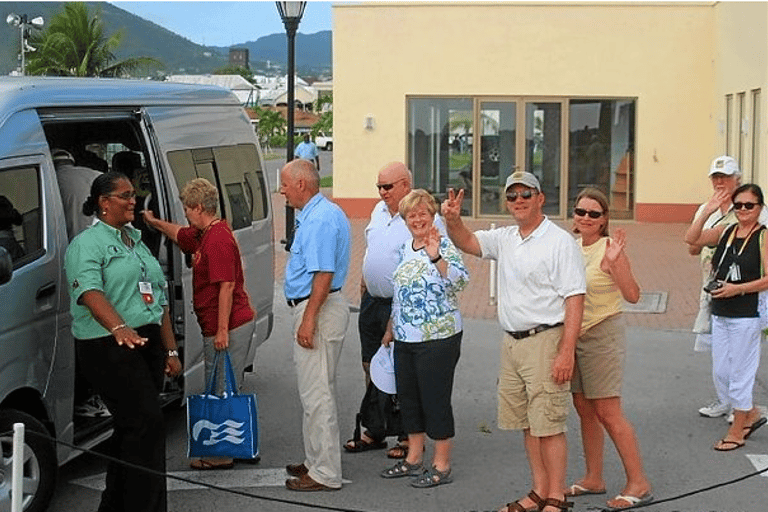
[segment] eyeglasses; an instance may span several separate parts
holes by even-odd
[[[603,211],[588,210],[581,208],[574,208],[574,215],[582,217],[586,215],[593,219],[598,219],[603,215]]]
[[[758,203],[750,202],[735,202],[734,201],[733,206],[735,210],[740,210],[742,209],[751,210],[756,206],[758,206]]]
[[[108,197],[115,197],[124,200],[128,201],[136,197],[136,192],[133,190],[118,194],[108,194]]]
[[[514,202],[519,197],[523,199],[530,199],[534,195],[539,192],[527,189],[520,192],[511,192],[506,194],[506,200],[509,202]]]
[[[395,184],[401,181],[403,181],[403,178],[400,179],[388,184],[376,184],[377,188],[380,190],[389,191],[393,188]]]

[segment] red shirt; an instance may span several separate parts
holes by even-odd
[[[244,277],[239,248],[231,229],[226,221],[217,221],[204,231],[191,227],[180,228],[177,236],[178,244],[182,252],[193,254],[193,306],[204,337],[215,336],[218,329],[218,316],[219,282],[235,282],[229,325],[230,331],[254,319],[254,311],[244,287]]]

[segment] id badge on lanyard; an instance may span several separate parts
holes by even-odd
[[[150,282],[140,281],[139,284],[139,291],[145,304],[151,304],[154,302],[154,298],[152,286]]]

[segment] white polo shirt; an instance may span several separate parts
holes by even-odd
[[[545,217],[539,226],[526,238],[522,240],[517,225],[475,232],[484,259],[498,260],[498,318],[503,329],[509,331],[527,330],[542,324],[552,325],[564,321],[566,297],[586,293],[585,268],[581,251],[573,236],[556,225]]]
[[[392,298],[394,290],[392,279],[394,272],[400,262],[399,247],[413,238],[403,219],[398,213],[391,215],[385,202],[381,200],[374,208],[371,214],[371,220],[365,230],[366,250],[363,261],[362,274],[369,294],[374,297],[385,298]],[[447,236],[444,224],[440,216],[436,214],[434,224],[443,236]]]

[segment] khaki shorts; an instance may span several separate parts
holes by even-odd
[[[606,319],[589,329],[578,339],[576,347],[576,363],[571,384],[571,391],[575,393],[583,393],[586,399],[596,399],[622,396],[621,392],[624,374],[624,363],[626,350],[624,321],[620,313]]]
[[[504,430],[520,430],[529,429],[533,437],[545,437],[567,432],[566,422],[570,404],[569,383],[558,385],[552,380],[552,366],[564,328],[560,326],[517,341],[515,338],[504,332],[501,347],[498,388],[498,426]]]

